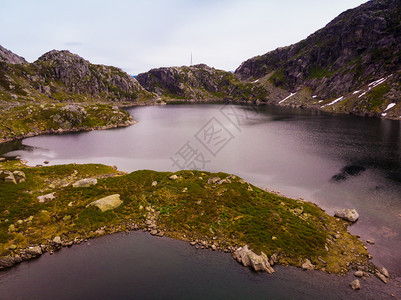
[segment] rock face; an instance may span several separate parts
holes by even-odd
[[[252,268],[256,271],[264,271],[269,273],[270,274],[274,273],[274,269],[270,266],[267,256],[262,252],[259,256],[249,249],[247,245],[243,246],[245,247],[240,247],[232,254],[234,258],[235,259],[240,263],[247,267],[249,267],[248,266]]]
[[[9,50],[1,46],[0,47],[0,62],[4,62],[10,64],[23,64],[28,62],[22,57],[15,54]]]
[[[356,222],[359,217],[359,215],[355,209],[343,209],[335,211],[334,215],[337,217],[344,219],[351,222]]]
[[[290,46],[276,49],[263,55],[254,57],[242,63],[234,73],[242,79],[249,81],[262,78],[267,75],[271,83],[290,92],[295,92],[308,88],[312,90],[312,94],[303,100],[290,99],[282,104],[288,104],[321,107],[342,96],[345,96],[334,105],[327,105],[324,109],[329,110],[350,112],[361,115],[374,115],[378,116],[382,113],[399,117],[401,109],[400,104],[401,87],[399,83],[401,78],[400,70],[401,58],[401,25],[400,21],[401,9],[401,2],[397,0],[372,0],[354,9],[347,10],[333,20],[329,24],[298,43]],[[379,84],[367,85],[383,78],[387,80]],[[384,112],[390,103],[395,103],[396,107]],[[327,101],[318,106],[320,99]],[[312,95],[316,95],[316,99],[312,99]]]
[[[150,93],[140,86],[137,80],[120,69],[116,67],[92,64],[81,57],[66,50],[59,51],[55,50],[50,51],[43,55],[36,61],[30,64],[11,52],[0,47],[0,62],[2,65],[0,69],[0,94],[12,100],[20,100],[32,101],[32,97],[47,100],[56,100],[62,102],[71,102],[72,99],[78,102],[89,100],[99,100],[103,102],[107,101],[136,103],[156,98],[155,94]],[[18,69],[14,64],[19,64]]]
[[[86,178],[81,180],[80,180],[74,183],[73,182],[73,187],[88,187],[92,185],[96,185],[97,183],[97,179],[95,178]]]
[[[242,83],[232,73],[212,68],[204,64],[191,66],[173,67],[153,69],[145,73],[140,74],[136,77],[140,84],[148,90],[166,98],[179,99],[206,100],[220,100],[224,99],[245,100],[263,100],[266,96],[266,91],[260,87],[247,83]]]
[[[120,196],[119,194],[115,194],[97,200],[90,203],[91,206],[95,206],[99,208],[102,212],[109,210],[114,209],[120,206],[123,202],[124,201],[120,200]]]
[[[55,199],[55,192],[50,193],[45,195],[39,196],[36,198],[38,199],[40,203],[44,203]]]

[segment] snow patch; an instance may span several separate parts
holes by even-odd
[[[258,79],[254,81],[251,83],[256,83],[260,80]]]
[[[323,101],[323,100],[319,100],[318,103],[324,102]]]
[[[312,98],[316,98],[317,96],[318,95],[313,95]]]
[[[295,95],[297,93],[291,93],[290,95],[283,99],[284,100],[279,101],[279,105],[280,104],[291,97]]]
[[[385,117],[386,115],[387,117],[387,113],[382,113],[381,116]]]
[[[370,89],[364,92],[360,95],[357,97],[359,98],[363,96],[367,93],[367,91],[371,90]]]
[[[392,108],[397,104],[395,103],[390,103],[384,111],[384,112]]]
[[[354,95],[360,93],[359,89],[358,91],[354,91],[353,94]]]
[[[339,101],[343,100],[344,97],[342,95],[341,97],[335,100],[328,104],[322,106],[321,108],[325,108],[324,107],[332,105]]]

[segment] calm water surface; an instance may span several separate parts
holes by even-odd
[[[360,220],[349,228],[352,233],[360,235],[362,240],[371,239],[377,243],[367,246],[377,265],[384,265],[398,281],[401,276],[401,131],[399,121],[371,119],[348,116],[333,116],[313,111],[264,106],[255,107],[230,105],[170,105],[162,107],[140,107],[128,109],[138,123],[128,128],[48,136],[40,136],[0,146],[0,152],[8,156],[20,155],[32,165],[41,164],[47,159],[51,164],[95,162],[116,165],[120,170],[129,171],[141,169],[168,170],[175,171],[182,167],[192,168],[197,167],[210,171],[222,171],[236,174],[256,185],[273,189],[291,197],[300,198],[317,203],[331,215],[338,208],[356,208],[360,215]],[[270,277],[262,276],[269,286]],[[164,272],[162,266],[154,272]],[[69,249],[59,257],[65,257]],[[111,256],[118,255],[112,251]]]

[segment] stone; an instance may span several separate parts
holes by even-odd
[[[365,241],[369,244],[375,244],[375,242],[371,240],[370,240]]]
[[[315,267],[311,262],[309,259],[307,259],[302,263],[301,268],[304,270],[313,270]]]
[[[360,285],[360,281],[357,279],[356,279],[350,283],[351,288],[354,290],[358,290],[362,287]]]
[[[6,161],[6,158],[0,157],[0,162],[2,162]]]
[[[42,254],[42,250],[40,246],[33,246],[35,247],[30,247],[25,251],[26,253],[34,256],[38,256]]]
[[[15,227],[12,223],[11,226],[10,224],[8,230],[10,233],[15,231]]]
[[[178,176],[174,174],[173,176],[172,174],[169,178],[170,180],[174,180],[178,179]]]
[[[49,161],[45,160],[47,161],[42,162],[45,164],[49,164]]]
[[[57,244],[61,244],[62,242],[60,237],[59,236],[55,236],[57,237],[54,237],[53,241],[52,239],[53,243]]]
[[[15,259],[13,257],[9,256],[4,256],[0,258],[0,269],[7,268],[13,266],[15,263]]]
[[[96,235],[98,236],[102,236],[106,234],[106,231],[103,229],[97,229],[95,232]]]
[[[86,178],[75,182],[72,186],[75,188],[80,187],[88,187],[92,185],[96,185],[97,183],[97,179],[95,178]]]
[[[24,172],[17,170],[13,172],[14,177],[17,183],[20,183],[25,181],[26,180],[26,176]]]
[[[215,184],[219,182],[220,180],[220,178],[218,177],[212,177],[210,178],[209,178],[207,183],[210,184]]]
[[[363,277],[364,276],[364,272],[360,270],[356,271],[354,274],[354,276],[359,277]]]
[[[44,203],[55,199],[55,192],[50,193],[45,195],[39,196],[36,198],[38,199],[40,203]]]
[[[120,200],[120,195],[118,194],[114,194],[97,200],[90,203],[89,205],[98,207],[102,212],[109,210],[114,209],[120,206],[123,202],[124,201]]]
[[[157,181],[153,181],[151,186],[153,187],[157,186],[158,182],[157,184]]]
[[[384,267],[380,267],[379,266],[378,271],[386,277],[389,278],[389,274],[387,269]]]
[[[232,255],[238,262],[243,264],[244,266],[253,268],[256,271],[264,271],[270,274],[274,273],[274,269],[269,264],[267,256],[262,252],[259,256],[249,249],[247,245],[243,246],[245,247],[241,247],[236,250]]]
[[[155,230],[151,230],[150,233],[151,235],[155,235],[159,232],[158,231],[154,229]]]
[[[386,284],[388,283],[386,282],[388,282],[386,277],[382,273],[378,272],[377,271],[375,275],[382,281]]]
[[[9,248],[9,250],[16,250],[17,248],[17,246],[15,245],[10,245]]]
[[[337,217],[344,219],[351,222],[356,222],[359,217],[359,215],[355,209],[343,209],[335,211],[334,215]]]
[[[4,171],[4,182],[9,183],[17,184],[17,182],[13,174],[9,171]]]

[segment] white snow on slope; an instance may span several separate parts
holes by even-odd
[[[258,79],[254,81],[251,83],[256,83],[260,80]]]
[[[384,111],[384,112],[392,108],[397,104],[395,103],[390,103]]]
[[[385,117],[386,115],[387,117],[387,113],[382,113],[381,116]]]
[[[354,95],[359,93],[361,91],[358,90],[353,92]]]
[[[324,107],[332,105],[339,101],[343,100],[344,97],[342,95],[341,97],[335,100],[328,104],[321,106],[321,108],[325,108]]]
[[[295,95],[297,93],[291,93],[290,95],[283,99],[284,100],[279,101],[279,105],[280,104],[291,97]]]

